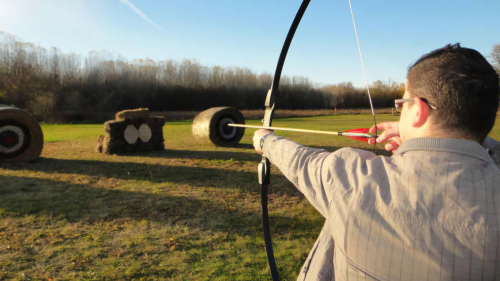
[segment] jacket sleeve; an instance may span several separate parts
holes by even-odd
[[[271,136],[265,139],[263,150],[265,156],[276,166],[280,169],[287,179],[291,181],[305,196],[318,211],[327,219],[330,212],[330,205],[334,196],[333,189],[335,188],[337,194],[342,194],[341,198],[348,200],[352,187],[351,182],[358,182],[355,164],[359,160],[364,156],[375,157],[373,153],[365,151],[347,148],[339,150],[333,153],[319,149],[308,148],[279,136]],[[349,202],[337,202],[346,204]],[[364,153],[368,155],[359,155]]]

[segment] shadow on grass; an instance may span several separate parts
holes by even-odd
[[[228,160],[232,159],[236,161],[254,161],[257,163],[259,163],[262,157],[253,150],[253,146],[251,146],[251,152],[227,151],[222,150],[220,151],[207,151],[185,150],[171,150],[167,148],[163,151],[146,152],[138,154],[116,154],[119,156],[142,157],[160,158],[171,159],[179,158],[190,159],[198,159],[215,160],[217,159]],[[246,148],[250,149],[250,147],[246,147],[246,144],[237,146],[236,148]]]
[[[17,171],[29,170],[38,172],[85,175],[90,177],[142,181],[154,183],[167,183],[185,185],[196,187],[210,187],[236,189],[244,191],[256,191],[258,188],[256,172],[246,170],[249,166],[239,161],[255,161],[256,166],[260,160],[260,156],[252,153],[205,151],[168,150],[149,156],[153,157],[174,158],[178,157],[211,160],[211,162],[197,163],[195,162],[188,164],[192,166],[180,166],[164,164],[157,164],[130,162],[122,162],[87,160],[78,160],[47,158],[41,157],[37,162],[28,164],[3,166],[8,170]],[[272,182],[289,182],[282,174],[273,174]],[[333,151],[339,147],[324,147],[316,147],[317,148]],[[148,157],[148,153],[140,156]],[[290,188],[295,188],[289,183]]]
[[[260,213],[255,211],[259,205],[259,200],[254,202],[255,208],[248,208],[244,210],[236,209],[229,204],[221,203],[217,194],[201,194],[197,197],[191,196],[173,196],[164,194],[158,194],[114,189],[96,188],[90,185],[69,183],[52,180],[0,175],[2,186],[0,190],[0,217],[12,216],[16,217],[30,215],[48,217],[55,219],[64,219],[70,222],[85,221],[91,224],[106,221],[113,221],[118,223],[124,219],[130,219],[141,222],[146,221],[157,221],[163,224],[196,227],[206,230],[235,232],[246,235],[260,235],[261,227]],[[270,214],[273,232],[284,233],[292,233],[292,238],[311,237],[311,229],[320,229],[323,219],[314,220],[298,217],[278,216]]]
[[[192,166],[175,166],[130,162],[118,162],[86,160],[76,160],[45,158],[41,157],[37,162],[28,164],[3,166],[7,169],[14,171],[21,171],[26,170],[49,173],[76,174],[94,177],[114,178],[124,180],[128,180],[145,181],[153,183],[165,183],[186,184],[193,187],[211,187],[224,188],[253,189],[258,185],[256,172],[243,171],[243,163],[231,161],[215,161],[212,163],[203,163],[204,167]],[[277,178],[287,180],[281,175],[273,175],[273,178]]]
[[[76,184],[51,180],[6,176],[0,176],[3,187],[1,191],[0,207],[7,212],[23,215],[38,214],[50,215],[58,217],[63,217],[71,221],[77,221],[82,219],[95,220],[126,218],[132,218],[136,220],[150,220],[169,221],[175,223],[180,220],[191,220],[196,217],[207,219],[213,214],[229,213],[226,207],[213,204],[207,199],[200,199],[196,198],[130,191],[119,189],[96,188],[85,184]],[[231,217],[240,217],[245,215],[233,210]]]
[[[120,156],[149,157],[163,158],[170,159],[176,158],[199,159],[203,159],[212,160],[217,159],[228,160],[232,159],[236,161],[255,161],[256,163],[260,162],[261,158],[254,150],[253,145],[247,144],[240,144],[235,148],[240,148],[249,149],[250,152],[228,151],[205,151],[183,150],[170,150],[160,151],[138,154],[120,154]],[[332,146],[310,146],[304,145],[307,147],[325,150],[332,153],[344,147]],[[377,155],[388,156],[392,156],[392,153],[380,148],[374,148],[364,149],[364,150],[371,151]]]

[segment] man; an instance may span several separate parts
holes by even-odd
[[[475,50],[464,48],[458,44],[446,46],[423,56],[408,69],[407,88],[402,100],[397,100],[396,106],[401,110],[400,122],[382,123],[377,126],[379,132],[384,131],[378,138],[377,142],[391,141],[385,146],[387,150],[394,151],[393,157],[377,156],[371,152],[345,147],[333,153],[302,146],[266,130],[255,131],[254,142],[256,150],[270,159],[327,220],[302,269],[297,280],[500,280],[500,171],[497,157],[500,147],[499,143],[487,137],[494,124],[499,102],[499,78],[489,63]]]

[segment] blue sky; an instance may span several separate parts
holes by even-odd
[[[62,51],[85,54],[93,50],[106,50],[130,59],[147,58],[158,60],[192,58],[205,65],[236,66],[248,67],[258,72],[273,72],[286,34],[301,0],[127,0],[138,9],[131,9],[126,0],[0,0],[0,30],[17,36],[22,40],[35,43],[45,47],[59,47]],[[407,66],[424,53],[449,43],[461,42],[462,46],[476,49],[486,56],[494,44],[500,44],[500,0],[475,1],[467,0],[426,0],[412,1],[390,0],[352,0],[368,81],[392,79],[404,83]],[[284,74],[306,76],[316,82],[329,83],[351,81],[357,86],[363,86],[363,76],[350,14],[348,0],[312,0],[293,41],[284,69]]]

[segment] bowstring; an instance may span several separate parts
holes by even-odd
[[[372,100],[372,96],[369,87],[366,74],[364,63],[361,50],[358,36],[356,27],[355,20],[352,7],[351,0],[349,0],[349,5],[353,23],[356,39],[359,53],[361,61],[365,84],[369,99],[373,118],[375,128],[376,132],[375,135],[378,135],[378,131],[375,114]],[[375,148],[376,142],[376,140],[374,146],[373,150]]]

